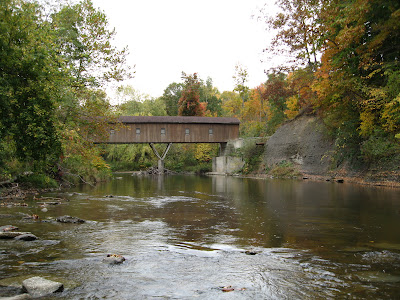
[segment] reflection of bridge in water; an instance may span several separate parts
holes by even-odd
[[[125,126],[117,126],[110,128],[110,133],[107,140],[101,141],[95,141],[96,143],[119,144],[144,143],[148,143],[159,160],[158,162],[159,172],[163,169],[165,156],[173,143],[220,143],[220,153],[224,152],[227,142],[239,138],[239,120],[235,118],[207,117],[161,116],[122,116],[117,120]],[[168,144],[164,152],[161,156],[153,145],[157,143]]]

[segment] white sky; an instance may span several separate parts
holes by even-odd
[[[125,83],[133,86],[136,90],[154,97],[158,97],[162,95],[165,88],[172,82],[181,82],[181,75],[182,71],[188,74],[196,72],[204,81],[209,77],[213,78],[213,83],[221,92],[226,90],[231,91],[234,87],[235,64],[239,63],[248,69],[249,77],[248,86],[252,88],[266,81],[267,77],[264,72],[266,66],[261,63],[262,51],[268,44],[268,36],[264,24],[251,17],[266,3],[273,5],[274,0],[204,0],[200,1],[182,0],[93,0],[94,6],[103,10],[109,18],[110,27],[116,29],[117,35],[115,43],[119,47],[127,45],[130,51],[129,64],[136,65],[136,71],[135,78]]]

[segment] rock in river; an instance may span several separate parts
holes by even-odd
[[[32,277],[23,281],[23,290],[28,292],[31,296],[36,297],[43,297],[43,296],[58,292],[62,292],[64,288],[63,284],[61,283],[45,279],[37,276],[38,277]]]
[[[0,232],[0,239],[13,239],[19,236],[32,234],[29,232],[19,232],[11,231],[9,232]]]
[[[29,294],[25,293],[24,294],[20,294],[15,296],[9,297],[0,297],[1,300],[23,300],[32,299],[32,298]]]
[[[117,254],[108,254],[103,260],[104,263],[113,264],[120,264],[124,262],[125,260],[126,259],[122,256]]]
[[[66,216],[61,216],[56,218],[56,221],[63,223],[85,223],[85,220],[75,217],[70,217],[72,216],[64,215]]]
[[[15,237],[15,240],[30,241],[36,240],[37,238],[34,234],[30,233],[24,233],[26,234],[22,234]]]
[[[6,232],[18,230],[19,228],[15,226],[11,225],[4,225],[6,226],[1,226],[0,228],[0,232]]]

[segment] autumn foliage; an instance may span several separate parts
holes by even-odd
[[[204,116],[206,107],[205,103],[200,103],[200,82],[196,72],[192,75],[187,75],[186,73],[182,73],[182,77],[185,81],[181,96],[178,103],[178,114],[181,116]]]

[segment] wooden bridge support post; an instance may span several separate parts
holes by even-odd
[[[168,145],[164,152],[162,156],[160,156],[156,148],[155,148],[153,143],[149,143],[149,144],[152,149],[154,153],[157,157],[158,159],[158,173],[160,174],[164,174],[164,160],[172,144],[173,143],[168,143]]]

